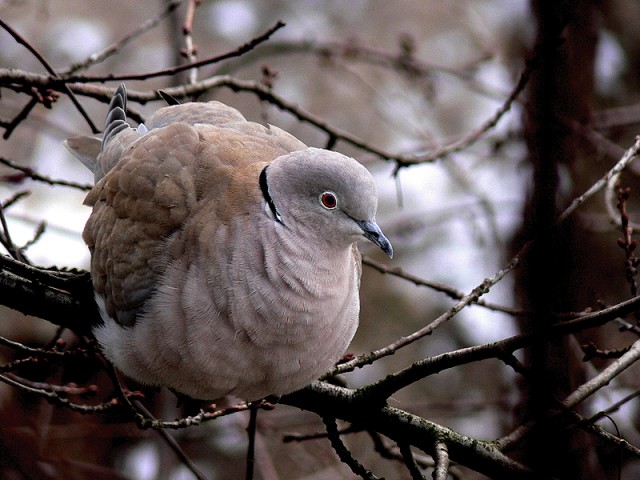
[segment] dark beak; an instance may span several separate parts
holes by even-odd
[[[393,257],[393,250],[392,246],[379,227],[374,221],[367,221],[355,220],[360,227],[363,231],[363,235],[370,241],[378,246],[391,258]]]

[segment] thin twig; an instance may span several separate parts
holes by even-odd
[[[148,19],[135,30],[129,33],[118,41],[108,46],[99,52],[91,54],[84,60],[73,64],[65,70],[58,72],[62,76],[68,76],[78,71],[87,69],[91,66],[103,61],[119,51],[129,43],[155,27],[174,11],[182,2],[182,0],[173,0],[154,18]]]
[[[339,56],[350,66],[357,62],[393,70],[404,76],[408,82],[426,84],[427,96],[431,94],[431,86],[433,74],[443,74],[457,78],[466,83],[470,90],[493,99],[503,99],[505,94],[478,81],[474,76],[478,66],[491,57],[484,55],[472,60],[461,67],[438,64],[419,59],[411,52],[407,53],[405,48],[389,51],[369,47],[355,43],[353,38],[346,42],[323,42],[315,40],[273,41],[263,45],[250,54],[242,57],[231,64],[227,64],[218,68],[215,73],[219,75],[226,74],[231,74],[271,56],[288,55],[299,53],[309,53],[315,55],[322,61],[332,61]]]
[[[215,411],[201,411],[197,415],[189,416],[173,421],[149,420],[148,419],[141,421],[140,426],[145,429],[149,428],[154,429],[182,429],[194,425],[199,425],[204,422],[213,420],[223,416],[226,416],[248,410],[249,406],[246,404],[240,404]]]
[[[362,263],[370,267],[383,274],[388,274],[392,276],[406,280],[417,286],[424,286],[445,294],[449,297],[455,300],[461,300],[466,294],[454,288],[437,282],[430,281],[409,273],[399,267],[390,267],[365,255],[362,255]],[[526,316],[527,312],[488,302],[482,299],[479,299],[472,304],[482,307],[517,317]]]
[[[328,437],[328,433],[326,431],[322,432],[317,432],[309,434],[290,434],[284,435],[282,439],[283,443],[298,442],[321,439],[325,439]],[[342,435],[353,433],[361,432],[363,428],[359,428],[354,425],[350,425],[344,428],[339,429],[339,434]]]
[[[2,364],[0,366],[0,372],[7,373],[18,369],[26,365],[38,363],[40,361],[35,357],[28,357],[26,358],[22,358],[14,360],[8,363]]]
[[[640,389],[639,389],[627,395],[618,401],[614,403],[607,408],[595,414],[586,420],[589,422],[594,423],[605,417],[614,413],[620,409],[624,405],[640,395]]]
[[[0,336],[0,345],[12,348],[26,354],[35,355],[41,357],[43,356],[52,357],[85,356],[89,352],[86,348],[77,347],[70,350],[46,349],[30,347],[21,343],[13,341],[4,337]]]
[[[301,442],[311,440],[324,439],[328,436],[326,432],[317,432],[309,434],[294,434],[296,433],[285,434],[282,439],[283,444],[284,443],[297,442]],[[340,432],[344,434],[345,429]]]
[[[30,191],[26,190],[22,191],[17,192],[3,202],[0,202],[0,208],[6,210],[11,206],[16,203],[21,199],[30,195],[31,193]]]
[[[163,91],[177,99],[196,97],[216,88],[228,88],[235,92],[249,92],[255,95],[261,100],[269,103],[290,114],[299,121],[308,124],[325,133],[330,139],[346,143],[386,161],[393,161],[401,163],[413,164],[416,155],[395,153],[374,145],[347,131],[333,126],[323,119],[309,112],[278,94],[266,86],[257,82],[238,79],[227,75],[205,78],[192,85],[185,85],[163,88]],[[113,95],[115,89],[85,84],[93,80],[89,77],[75,77],[61,80],[53,79],[49,77],[15,69],[0,69],[0,85],[4,84],[9,88],[17,84],[33,85],[61,90],[60,82],[69,82],[69,87],[75,92],[107,103]],[[128,90],[128,100],[144,103],[163,99],[157,91],[142,91]],[[177,67],[179,71],[186,70],[188,65]],[[102,80],[103,82],[116,77]]]
[[[391,354],[425,336],[432,334],[434,330],[447,322],[467,306],[478,301],[479,298],[485,294],[497,283],[509,273],[518,266],[524,247],[517,255],[513,257],[509,264],[490,277],[485,279],[468,294],[464,296],[454,305],[443,314],[424,327],[406,336],[401,338],[382,348],[374,351],[368,354],[361,355],[351,360],[341,364],[335,367],[331,374],[334,375],[351,371],[357,367],[361,367]]]
[[[571,414],[577,427],[581,428],[603,440],[613,446],[620,448],[621,452],[629,453],[637,458],[640,458],[640,449],[637,447],[631,444],[626,440],[610,433],[598,425],[593,424],[590,420],[584,418],[575,412],[571,412]]]
[[[37,243],[44,233],[46,229],[46,221],[43,220],[39,222],[37,227],[32,238],[18,249],[23,252],[36,243]]]
[[[32,97],[17,115],[9,122],[3,125],[5,129],[5,131],[3,135],[3,139],[7,140],[22,121],[26,119],[29,114],[38,103],[38,98],[34,94]]]
[[[565,414],[603,387],[609,384],[620,373],[640,359],[640,340],[637,340],[629,351],[619,359],[613,362],[606,368],[596,376],[579,387],[572,393],[559,403]],[[507,435],[496,441],[496,444],[501,450],[510,449],[521,441],[531,430],[536,423],[532,421],[518,427]],[[636,454],[640,454],[640,450],[627,444],[629,443],[623,440],[626,449]],[[589,425],[590,430],[602,435],[598,430],[595,425]],[[587,424],[581,416],[579,421],[585,425]]]
[[[617,376],[623,371],[640,359],[640,340],[637,340],[626,353],[612,363],[596,376],[579,387],[563,400],[563,405],[567,408],[573,408],[595,393],[601,388],[607,385]]]
[[[199,480],[207,480],[207,477],[199,468],[188,456],[180,446],[172,435],[165,429],[155,429],[158,433],[179,459],[194,475]],[[137,409],[143,413],[149,420],[156,420],[152,413],[138,400],[134,400],[133,403]]]
[[[26,47],[38,60],[45,68],[49,74],[56,78],[60,78],[59,76],[40,52],[28,42],[15,30],[1,19],[0,20],[0,26],[6,30],[18,43]],[[99,131],[94,124],[91,119],[67,84],[63,84],[63,89],[69,97],[80,113],[83,116],[90,127],[93,133],[98,133]]]
[[[17,261],[23,263],[27,264],[31,263],[28,260],[20,250],[14,243],[11,237],[7,222],[4,213],[4,209],[0,207],[0,226],[2,227],[2,231],[0,233],[0,242],[5,248],[9,254]]]
[[[257,431],[257,416],[258,410],[257,406],[250,404],[249,413],[250,411],[250,417],[247,429],[248,441],[248,445],[246,457],[246,461],[245,480],[253,480],[255,463],[255,443]]]
[[[251,50],[260,44],[266,41],[278,30],[285,26],[285,22],[279,21],[262,34],[255,37],[246,43],[234,50],[220,55],[209,57],[202,60],[151,72],[136,74],[120,74],[122,75],[111,74],[103,76],[95,76],[87,75],[66,77],[64,81],[72,83],[78,82],[80,83],[137,80],[144,80],[157,77],[166,76],[172,76],[183,71],[194,69],[220,62],[228,59],[240,56]],[[170,92],[171,89],[164,89]]]
[[[73,395],[86,397],[93,396],[98,392],[98,387],[95,385],[89,385],[84,387],[80,387],[74,384],[62,385],[58,385],[42,382],[37,382],[26,379],[7,372],[6,377],[10,378],[22,384],[22,385],[37,389],[59,393],[66,395]],[[35,357],[22,360],[29,360],[34,361]],[[106,402],[110,405],[111,405],[111,402]]]
[[[401,162],[397,162],[396,168],[395,172],[404,167],[418,163],[430,163],[465,149],[477,142],[488,132],[496,126],[500,120],[511,108],[516,99],[526,86],[537,63],[533,60],[528,62],[520,76],[515,86],[507,98],[491,117],[486,120],[478,127],[463,137],[449,144],[443,146],[423,155],[415,155]]]
[[[633,230],[627,208],[627,202],[630,196],[631,189],[629,187],[625,188],[617,187],[617,199],[618,197],[617,207],[619,211],[619,224],[622,235],[618,240],[618,246],[624,250],[625,254],[625,276],[630,289],[631,296],[636,296],[638,291],[637,277],[639,260],[634,254],[638,242],[632,238]],[[640,314],[636,314],[636,320],[640,319]]]
[[[184,85],[162,88],[163,92],[177,99],[196,97],[216,88],[228,88],[235,92],[250,92],[257,96],[260,100],[265,101],[290,114],[303,123],[308,123],[326,134],[329,138],[344,142],[384,160],[397,161],[401,162],[410,157],[403,154],[397,154],[370,144],[357,136],[352,134],[345,130],[334,127],[323,119],[301,108],[296,104],[279,95],[264,85],[257,82],[238,79],[227,75],[205,78],[192,85]],[[0,68],[0,85],[4,85],[8,88],[14,88],[18,85],[36,86],[61,91],[63,84],[68,85],[74,92],[108,103],[116,89],[88,84],[92,79],[88,77],[77,77],[60,79],[55,79],[45,75],[41,75],[16,69],[6,69]],[[163,99],[157,90],[145,91],[127,90],[128,100],[143,103]],[[188,69],[189,65],[178,66],[176,72]]]
[[[29,167],[25,167],[17,164],[6,158],[0,156],[0,164],[3,164],[15,170],[22,172],[24,176],[36,181],[42,182],[52,186],[61,186],[78,189],[78,190],[87,191],[93,187],[88,184],[82,184],[65,180],[53,179],[38,173]]]
[[[636,334],[636,336],[640,336],[640,326],[636,325],[624,320],[625,319],[615,319],[616,323],[621,327],[619,327],[620,331],[628,331],[632,332]]]
[[[567,422],[569,419],[569,426],[573,425],[590,433],[610,444],[621,449],[626,452],[640,459],[640,449],[631,444],[626,440],[616,436],[608,432],[601,427],[593,423],[590,419],[586,419],[576,412],[569,410],[562,410],[561,412],[550,415],[549,421]],[[536,425],[536,421],[530,421],[525,424],[518,427],[510,433],[494,441],[494,445],[502,451],[514,449]]]
[[[193,21],[197,7],[201,4],[201,0],[188,0],[188,4],[182,31],[183,32],[185,47],[181,51],[182,55],[186,58],[188,63],[194,64],[196,62],[197,54],[197,49],[193,42]],[[195,84],[197,81],[198,67],[192,67],[188,73],[188,84]]]
[[[96,405],[88,405],[78,404],[70,401],[66,398],[59,395],[58,392],[52,389],[39,388],[28,385],[24,380],[20,381],[12,376],[5,374],[0,374],[0,381],[1,381],[11,386],[35,395],[42,397],[59,406],[64,407],[83,414],[92,414],[106,411],[118,407],[119,403],[113,400]]]
[[[609,184],[614,184],[620,173],[625,170],[628,165],[637,157],[640,151],[640,136],[636,137],[634,145],[625,151],[621,159],[601,178],[590,187],[585,193],[573,200],[569,206],[558,218],[558,223],[561,223],[586,201]],[[610,203],[609,198],[611,187],[605,191],[606,204],[608,209]],[[619,221],[617,213],[612,216]]]
[[[375,451],[383,458],[400,462],[404,465],[405,464],[403,456],[400,451],[398,446],[387,446],[379,433],[371,430],[366,431],[370,436],[373,442]],[[412,451],[412,457],[419,468],[423,469],[434,468],[435,464],[432,457]],[[449,476],[455,480],[463,480],[464,475],[458,470],[454,468],[449,468]],[[398,445],[403,442],[397,442]]]
[[[536,341],[540,340],[540,336],[533,333],[525,333],[506,338],[496,342],[459,349],[419,360],[399,371],[388,375],[382,379],[355,390],[358,400],[370,404],[381,403],[399,390],[427,376],[449,369],[474,362],[495,358],[499,358],[509,365],[520,368],[512,363],[512,353],[529,345]],[[545,333],[550,338],[566,335],[589,328],[597,327],[607,323],[618,316],[627,314],[640,308],[640,296],[601,311],[586,314],[578,318],[553,324]]]

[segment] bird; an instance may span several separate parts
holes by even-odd
[[[254,401],[299,390],[329,371],[346,352],[359,324],[361,259],[356,242],[366,238],[392,258],[393,247],[376,222],[378,195],[375,182],[368,170],[354,159],[332,150],[310,147],[278,127],[248,121],[238,110],[217,101],[188,103],[165,106],[134,128],[127,121],[127,90],[122,83],[110,100],[103,137],[78,136],[67,139],[64,145],[93,172],[95,183],[83,203],[93,208],[82,234],[91,254],[90,269],[100,319],[91,329],[104,356],[128,377],[144,385],[166,387],[193,399],[214,400],[229,396]]]

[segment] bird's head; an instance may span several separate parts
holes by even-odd
[[[392,258],[393,252],[392,246],[375,221],[378,202],[377,189],[373,178],[366,168],[353,159],[332,151],[315,148],[309,148],[276,158],[263,172],[261,178],[261,185],[265,199],[275,220],[281,223],[286,228],[303,229],[326,243],[347,246],[364,237],[378,246]]]

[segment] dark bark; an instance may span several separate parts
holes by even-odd
[[[523,408],[520,413],[523,418],[539,418],[554,407],[556,400],[568,394],[584,380],[584,374],[567,337],[553,339],[546,334],[554,320],[553,312],[578,310],[572,292],[573,270],[578,252],[575,225],[568,221],[560,228],[555,225],[562,194],[559,190],[559,171],[563,166],[569,169],[575,160],[577,135],[569,126],[571,122],[585,123],[589,118],[593,81],[593,64],[597,36],[595,3],[585,0],[550,2],[533,0],[532,7],[538,26],[537,40],[534,53],[537,66],[530,83],[525,115],[525,136],[528,149],[528,160],[532,166],[533,176],[530,197],[523,216],[524,221],[520,239],[537,238],[519,273],[517,292],[523,307],[536,313],[525,324],[524,329],[548,340],[526,350],[526,364],[530,372],[525,380]],[[534,467],[542,478],[597,478],[586,460],[589,452],[577,451],[577,444],[590,445],[582,433],[562,431],[554,422],[542,422],[523,450],[523,460]]]
[[[2,295],[2,305],[28,315],[45,319],[59,326],[67,328],[81,335],[89,334],[91,326],[100,321],[100,317],[94,299],[90,276],[88,272],[68,271],[53,269],[48,270],[34,267],[16,261],[6,256],[0,256],[0,291]]]

